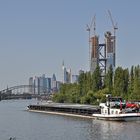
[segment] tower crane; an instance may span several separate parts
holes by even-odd
[[[90,25],[87,24],[87,29],[86,29],[89,33],[89,61],[90,63],[91,55],[91,48],[90,41],[92,28],[93,26],[94,36],[96,33],[96,22],[95,24],[96,19],[96,15],[95,14],[91,21]],[[90,65],[90,64],[89,63],[89,65]]]
[[[115,55],[116,53],[116,30],[118,29],[117,24],[117,22],[115,25],[110,11],[109,9],[108,12],[113,28],[113,31],[114,35],[113,39],[114,39],[113,47],[113,51],[114,63],[114,68],[116,64],[116,59],[115,61],[116,57]]]
[[[114,36],[115,38],[116,33],[117,28],[118,30],[117,23],[115,25],[110,11],[109,9],[108,12],[113,28]]]

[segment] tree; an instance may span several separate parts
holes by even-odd
[[[122,78],[124,86],[123,89],[123,97],[128,98],[128,94],[129,84],[129,70],[128,69],[124,69],[123,72],[123,80]]]
[[[86,78],[85,77],[85,73],[81,73],[79,76],[78,81],[79,85],[80,95],[83,96],[85,92],[85,82]]]
[[[110,65],[109,70],[108,69],[106,76],[105,74],[104,84],[105,88],[108,88],[110,94],[111,92],[112,94],[113,84],[113,70],[112,65]]]
[[[91,72],[87,72],[86,75],[86,91],[89,92],[87,91],[92,90],[92,77]]]
[[[133,94],[134,86],[134,66],[132,66],[130,72],[129,77],[129,81],[128,94],[128,99],[130,99],[132,95],[130,94]]]
[[[63,84],[61,85],[59,93],[53,96],[53,101],[58,102],[65,103],[63,102],[72,103],[76,103],[93,104],[97,104],[100,102],[106,101],[105,100],[105,95],[107,94],[111,94],[114,96],[120,96],[126,99],[136,100],[140,100],[140,67],[139,65],[135,67],[133,66],[131,67],[130,74],[128,69],[124,69],[121,67],[116,68],[115,72],[113,74],[113,69],[111,65],[105,76],[104,81],[104,87],[102,83],[101,71],[99,67],[99,65],[92,74],[90,72],[82,73],[79,76],[79,80],[78,84]]]
[[[95,92],[99,90],[100,88],[101,90],[102,85],[101,72],[100,68],[98,65],[92,75],[92,90]]]
[[[118,67],[115,71],[114,78],[114,93],[113,91],[114,96],[118,96],[123,95],[124,84],[123,79],[123,71],[122,67]]]
[[[95,96],[94,95],[93,91],[91,90],[89,90],[87,94],[88,95],[83,96],[81,99],[81,103],[84,104],[94,104],[97,100]]]
[[[140,99],[140,69],[139,64],[136,68],[135,66],[134,73],[135,76],[134,77],[134,82],[133,93],[131,93],[131,99],[138,100]]]

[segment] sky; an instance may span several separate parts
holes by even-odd
[[[117,37],[117,43],[116,48],[117,52],[117,66],[121,66],[124,68],[130,68],[131,66],[140,64],[140,20],[140,1],[138,0],[90,0],[0,0],[0,88],[1,90],[7,87],[23,84],[28,84],[29,77],[40,76],[45,73],[47,77],[52,77],[53,73],[55,73],[58,81],[62,79],[62,69],[61,69],[63,60],[67,68],[71,68],[73,74],[78,74],[79,68],[88,71],[89,69],[89,58],[88,37],[88,33],[86,30],[86,24],[90,24],[92,18],[96,13],[96,32],[100,38],[100,43],[104,42],[103,38],[106,31],[112,31],[112,26],[107,10],[111,11],[114,22],[118,24]]]

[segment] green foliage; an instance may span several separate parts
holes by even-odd
[[[133,66],[131,67],[130,74],[128,69],[124,69],[121,67],[115,68],[117,69],[113,72],[112,66],[111,65],[105,76],[103,80],[101,77],[101,72],[98,66],[95,71],[91,74],[90,72],[82,73],[79,76],[78,84],[62,84],[59,92],[53,96],[53,101],[63,103],[72,103],[91,104],[98,104],[105,101],[105,95],[107,94],[111,94],[114,96],[120,96],[127,100],[140,100],[140,67],[139,65],[135,67]],[[103,83],[101,82],[104,81]]]
[[[123,69],[122,67],[118,67],[115,71],[114,78],[114,88],[113,86],[114,92],[113,91],[114,95],[115,96],[120,96],[125,97],[128,91],[129,77],[129,73],[128,69]]]
[[[54,95],[53,100],[53,101],[61,103],[67,102],[68,103],[80,103],[80,98],[79,85],[77,84],[62,84],[60,88],[60,92]]]
[[[133,92],[134,88],[134,66],[132,66],[131,69],[129,77],[129,94],[131,94]]]
[[[113,86],[113,69],[111,64],[109,68],[109,69],[106,75],[105,74],[104,83],[105,88],[108,88],[110,94],[111,92],[112,94]]]
[[[100,68],[99,67],[98,65],[97,67],[92,75],[92,83],[93,81],[92,86],[92,90],[95,92],[99,90],[100,88],[101,90],[102,85],[101,72]]]
[[[88,95],[83,96],[81,99],[81,103],[84,104],[94,104],[95,100],[96,102],[96,96],[95,98],[94,94],[92,90],[89,90],[87,94]]]
[[[54,103],[55,102],[64,103],[66,100],[65,94],[61,93],[62,94],[58,93],[54,95],[53,98]]]
[[[123,82],[123,69],[120,67],[119,67],[115,70],[114,79],[114,94],[113,92],[114,96],[118,96],[123,93],[123,85],[124,87]]]
[[[136,68],[135,66],[134,73],[134,80],[133,83],[134,81],[133,89],[133,93],[132,91],[133,97],[130,97],[135,100],[139,100],[140,98],[140,69],[139,64]]]

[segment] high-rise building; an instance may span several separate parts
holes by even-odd
[[[35,76],[34,83],[34,93],[36,94],[40,94],[40,81],[39,77]]]
[[[91,38],[91,57],[90,70],[92,72],[94,72],[99,62],[99,48],[98,50],[99,46],[99,38],[96,36],[92,37]]]
[[[45,74],[43,74],[43,75],[39,77],[35,76],[35,78],[31,77],[30,79],[29,77],[29,86],[31,86],[29,89],[30,94],[31,92],[35,94],[40,94],[38,95],[43,94],[48,94],[52,92],[53,90],[53,92],[58,91],[58,90],[60,87],[60,82],[57,81],[55,74],[53,74],[52,78],[45,77]]]
[[[67,78],[67,83],[71,83],[72,82],[72,78],[71,69],[67,69],[67,73],[66,78],[67,76],[66,80]]]
[[[51,92],[51,78],[46,78],[45,82],[45,86],[47,91],[47,94]]]
[[[33,77],[30,77],[29,80],[29,93],[32,94],[34,93],[34,82]]]
[[[53,74],[52,79],[54,81],[56,81],[56,78],[55,74]]]
[[[43,76],[39,77],[39,89],[41,95],[43,92],[43,77],[41,77]]]
[[[44,74],[40,77],[39,78],[39,88],[40,94],[44,94],[47,92],[46,88],[47,90],[45,81],[46,80],[45,78],[45,74]]]
[[[93,73],[98,65],[101,71],[101,77],[104,77],[108,69],[112,64],[112,68],[114,69],[116,64],[115,65],[116,59],[116,31],[118,28],[117,26],[113,24],[113,21],[112,16],[110,11],[108,9],[108,13],[112,23],[113,27],[113,36],[112,33],[109,31],[108,30],[105,34],[105,42],[101,43],[100,44],[99,38],[96,34],[96,17],[94,16],[93,20],[92,18],[91,26],[87,25],[87,30],[89,33],[89,47],[90,65],[90,72]],[[93,29],[93,33],[91,32]]]
[[[99,66],[101,71],[101,76],[104,76],[107,70],[108,70],[111,64],[114,70],[115,66],[115,50],[114,46],[116,45],[114,45],[115,41],[114,38],[116,37],[112,36],[111,31],[110,33],[109,31],[105,33],[105,43],[99,43],[99,37],[95,36],[91,38],[91,51],[90,68],[90,72],[94,72],[97,66]]]
[[[67,71],[65,65],[64,67],[64,62],[63,60],[62,69],[62,83],[66,83],[67,81]]]
[[[60,89],[60,87],[62,83],[59,81],[56,82],[57,90],[58,92]]]
[[[78,83],[78,77],[80,76],[76,75],[72,75],[72,82],[70,83]]]
[[[64,67],[64,63],[63,61],[62,68],[62,83],[71,83],[71,77],[72,79],[71,74],[71,69],[66,69],[65,65]]]
[[[109,31],[105,33],[105,41],[107,52],[106,50],[107,55],[106,53],[107,56],[106,61],[106,69],[108,70],[111,64],[113,69],[115,68],[115,58],[114,43],[114,36],[112,36],[111,31],[110,33]]]
[[[55,74],[53,74],[51,81],[51,87],[52,91],[56,91],[57,87],[57,83]]]

